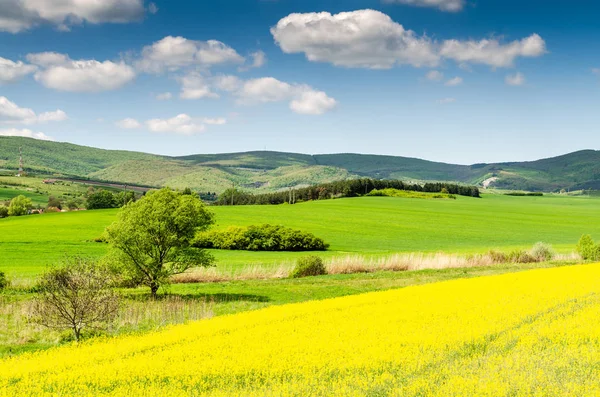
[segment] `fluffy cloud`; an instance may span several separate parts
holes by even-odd
[[[185,99],[217,98],[219,98],[219,95],[211,91],[211,87],[204,78],[203,76],[196,72],[193,72],[179,79],[181,84],[181,89],[180,98]]]
[[[35,132],[29,129],[19,129],[12,128],[8,129],[0,129],[0,136],[8,136],[25,137],[43,140],[53,141],[54,139],[41,132]]]
[[[451,59],[465,66],[469,63],[485,64],[494,67],[511,67],[518,57],[537,57],[546,53],[546,42],[537,34],[505,44],[496,39],[472,40],[467,41],[447,40],[440,43],[432,40],[425,36],[419,36],[414,32],[393,21],[387,14],[373,10],[360,10],[332,15],[326,12],[318,13],[290,14],[270,29],[275,41],[285,53],[304,53],[308,60],[316,62],[327,62],[337,66],[385,69],[400,65],[410,65],[415,67],[432,66],[438,65],[442,59]]]
[[[42,68],[35,74],[35,79],[46,87],[62,91],[79,92],[97,92],[113,90],[117,89],[132,81],[136,76],[134,69],[122,62],[117,63],[110,61],[101,62],[94,60],[71,60],[67,55],[47,52],[45,53],[30,54],[26,57],[30,62]]]
[[[459,77],[454,77],[446,82],[445,85],[448,86],[457,86],[462,84],[463,82],[463,78]]]
[[[412,6],[421,7],[426,7],[437,8],[443,11],[450,12],[456,12],[460,11],[464,8],[466,1],[464,0],[384,0],[384,2],[389,3],[398,3]]]
[[[195,41],[180,37],[167,36],[159,41],[143,48],[141,59],[137,61],[136,66],[141,70],[148,73],[161,73],[165,71],[175,71],[185,67],[192,66],[209,67],[220,64],[231,63],[242,63],[246,60],[237,53],[234,49],[219,41],[214,40],[204,41]]]
[[[146,125],[150,131],[160,133],[174,133],[184,135],[192,135],[198,133],[204,132],[206,128],[205,124],[225,124],[225,119],[194,119],[186,114],[181,114],[169,119],[152,119],[147,121]]]
[[[439,57],[432,41],[426,37],[419,37],[412,31],[395,22],[386,14],[373,10],[359,10],[351,12],[345,12],[333,15],[327,12],[299,14],[291,14],[281,20],[271,30],[274,39],[285,53],[304,53],[310,61],[328,62],[337,66],[385,69],[398,65],[408,64],[417,67],[438,65]]]
[[[63,121],[67,119],[67,115],[64,111],[60,110],[42,113],[38,115],[32,109],[19,107],[17,104],[2,96],[0,99],[0,123],[21,124],[29,124],[42,123],[54,121]]]
[[[290,84],[271,77],[247,80],[239,90],[234,94],[238,96],[238,103],[249,105],[260,103],[290,101],[289,105],[291,110],[299,114],[314,115],[319,115],[329,111],[336,107],[337,103],[335,99],[328,97],[326,93],[318,91],[307,85]]]
[[[216,88],[222,91],[233,92],[239,89],[242,83],[242,82],[238,77],[231,75],[223,75],[214,77],[213,82]]]
[[[520,86],[524,85],[526,81],[525,77],[522,73],[518,72],[515,74],[506,76],[505,80],[506,84],[513,86]]]
[[[166,92],[159,94],[154,97],[158,100],[164,101],[172,99],[172,94],[169,92]]]
[[[265,65],[266,63],[266,54],[262,51],[256,51],[250,55],[253,61],[251,67],[255,68],[259,68]]]
[[[444,78],[444,74],[436,70],[432,70],[426,74],[426,78],[431,81],[440,81]]]
[[[546,45],[544,40],[536,33],[526,38],[505,44],[501,44],[498,40],[492,39],[487,39],[479,41],[469,41],[463,42],[456,40],[448,40],[443,43],[440,52],[443,57],[455,60],[460,63],[475,63],[488,65],[494,67],[509,67],[513,66],[516,58],[521,57],[538,57],[546,53]]]
[[[137,129],[142,127],[141,123],[135,119],[131,118],[126,118],[124,119],[116,122],[115,125],[120,128],[125,129]]]
[[[5,31],[13,33],[17,33],[42,24],[49,24],[54,25],[63,31],[68,30],[70,26],[80,24],[84,21],[92,24],[109,23],[124,23],[141,20],[145,13],[144,0],[13,0],[1,0],[0,5],[0,31]]]
[[[314,91],[310,91],[302,92],[299,97],[290,103],[290,109],[299,114],[312,115],[320,115],[333,109],[337,106],[337,102],[335,99],[328,97],[323,91]]]
[[[0,84],[6,83],[10,83],[15,82],[28,75],[35,72],[38,69],[33,65],[29,65],[24,63],[20,61],[16,62],[0,57]]]

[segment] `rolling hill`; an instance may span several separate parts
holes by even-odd
[[[418,181],[449,181],[481,185],[485,180],[493,187],[516,190],[547,191],[586,189],[600,189],[600,151],[585,150],[557,157],[529,162],[514,162],[490,164],[458,165],[435,162],[413,158],[375,155],[349,154],[308,155],[302,154],[262,151],[221,154],[201,154],[178,157],[161,156],[137,152],[106,150],[65,143],[52,142],[16,137],[0,137],[0,169],[13,170],[18,169],[18,148],[23,147],[25,169],[30,173],[44,175],[57,175],[152,186],[189,187],[202,191],[220,192],[233,185],[251,190],[272,191],[292,186],[313,184],[358,177],[388,178]]]

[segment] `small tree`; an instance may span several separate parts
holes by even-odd
[[[0,205],[0,219],[8,217],[9,213],[8,208],[3,205]]]
[[[105,268],[88,259],[75,257],[67,259],[63,266],[51,269],[43,275],[39,285],[39,291],[34,301],[33,307],[34,321],[46,327],[57,329],[71,329],[75,338],[79,342],[83,329],[103,329],[116,317],[119,307],[119,295],[111,288],[114,282],[112,274]]]
[[[88,196],[86,208],[90,210],[99,209],[104,209],[115,208],[119,207],[122,202],[118,202],[116,197],[111,192],[104,190],[99,191]]]
[[[62,204],[61,200],[53,196],[50,196],[48,201],[47,208],[56,208],[60,210],[62,210]]]
[[[197,232],[205,230],[213,223],[213,214],[207,210],[198,197],[186,195],[166,188],[161,190],[149,193],[137,202],[130,203],[119,212],[117,221],[106,229],[106,236],[126,276],[141,285],[147,285],[154,299],[160,286],[168,282],[172,275],[182,273],[193,267],[210,266],[214,259],[204,250],[192,247],[191,243]]]
[[[33,207],[32,201],[28,198],[22,195],[19,195],[11,200],[8,210],[8,214],[11,216],[18,216],[27,215]]]

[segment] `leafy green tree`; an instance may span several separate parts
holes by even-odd
[[[57,208],[61,210],[62,210],[62,202],[57,198],[53,196],[50,196],[48,201],[47,208]]]
[[[117,221],[106,229],[106,236],[121,267],[126,276],[140,285],[147,285],[154,299],[160,286],[168,283],[171,276],[184,272],[192,267],[209,266],[215,261],[205,250],[193,247],[191,243],[196,233],[205,230],[214,222],[213,215],[196,196],[189,196],[166,188],[148,194],[138,201],[130,203],[119,212]]]
[[[32,201],[28,198],[22,195],[19,195],[11,200],[8,210],[9,216],[20,216],[27,215],[33,207]]]
[[[8,217],[9,213],[8,208],[3,205],[0,205],[0,219]]]
[[[116,197],[111,192],[104,190],[100,190],[100,191],[93,193],[88,196],[86,208],[90,210],[101,209],[118,208],[120,203],[118,202]]]

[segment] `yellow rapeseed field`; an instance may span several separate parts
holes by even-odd
[[[329,300],[274,307],[258,311],[210,319],[146,335],[97,340],[77,346],[72,345],[0,361],[0,396],[91,396],[104,395],[127,396],[385,396],[579,396],[600,395],[600,265],[586,265],[524,272],[484,278],[461,280]]]

